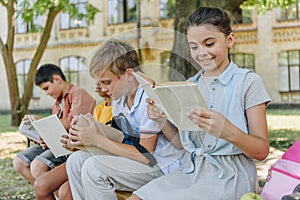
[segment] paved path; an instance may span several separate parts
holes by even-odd
[[[300,116],[298,115],[284,116],[272,115],[268,115],[267,117],[268,125],[269,129],[296,129],[300,130]]]
[[[256,161],[256,163],[258,174],[258,179],[265,179],[267,176],[269,167],[273,164],[279,159],[280,159],[283,153],[283,152],[279,150],[272,147],[270,147],[270,151],[269,155],[265,160],[261,161]]]

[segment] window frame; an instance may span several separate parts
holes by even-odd
[[[82,86],[80,80],[81,74],[87,72],[87,66],[85,62],[85,58],[81,56],[77,56],[71,55],[59,59],[60,67],[62,70],[68,82],[69,82],[77,86]],[[78,66],[73,66],[72,63],[74,61],[75,61],[77,65]],[[66,66],[63,62],[66,62],[67,64]],[[75,80],[73,80],[73,78],[75,75]],[[79,70],[83,68],[85,69],[83,70]],[[74,60],[72,61],[72,59],[76,59]],[[71,66],[73,67],[70,67]],[[73,70],[74,69],[76,70]]]
[[[118,24],[127,23],[137,22],[137,4],[136,0],[108,0],[108,2],[107,21],[108,25],[114,25]],[[134,18],[130,19],[130,9],[134,9],[135,7],[135,11],[133,13],[133,17]],[[117,8],[112,9],[111,6],[115,6]],[[133,6],[128,6],[131,4],[133,4]],[[116,20],[114,19],[115,17],[116,19]]]
[[[66,30],[73,29],[84,28],[88,27],[86,18],[84,18],[80,20],[75,18],[71,18],[69,14],[67,13],[63,13],[62,11],[59,16],[59,24],[60,30]],[[71,0],[71,3],[73,3],[80,9],[82,9],[82,12],[79,11],[79,13],[84,14],[86,14],[86,6],[88,2],[87,0]]]
[[[17,80],[19,91],[19,97],[21,98],[23,95],[25,91],[26,82],[28,77],[28,73],[30,68],[31,60],[29,59],[24,59],[17,62],[16,63],[16,72]],[[31,99],[39,99],[40,97],[40,93],[38,87],[39,86],[34,85],[33,88]],[[21,70],[17,69],[20,67],[22,68]],[[21,73],[18,72],[21,71]],[[20,86],[24,85],[23,86],[23,87]],[[19,82],[21,81],[22,83]],[[21,66],[20,65],[21,63]]]
[[[300,92],[300,50],[286,50],[288,51],[283,51],[278,53],[278,68],[279,90],[280,93]],[[296,53],[298,58],[297,57],[294,61],[298,60],[296,64],[292,62],[293,58],[291,58],[291,53]],[[296,82],[297,88],[295,89],[291,88],[295,86],[295,84],[291,81],[293,81],[293,77]],[[285,88],[280,86],[283,84],[286,84],[287,89],[283,89]],[[286,58],[285,63],[281,62],[285,60],[283,59]],[[282,61],[280,61],[281,58],[283,58]],[[292,71],[296,69],[296,71]],[[286,75],[286,77],[282,76]],[[295,75],[296,72],[296,77]]]
[[[250,53],[232,53],[231,55],[230,53],[230,58],[234,63],[238,65],[238,67],[247,69],[251,70],[255,72],[255,55]],[[253,63],[252,67],[247,66],[246,63],[246,56],[251,56],[252,58],[252,63]],[[240,63],[236,63],[235,60],[236,62],[236,56],[242,56],[242,60],[243,64],[241,65]]]
[[[18,14],[16,18],[16,22],[15,29],[16,34],[25,34],[31,32],[33,32],[33,27],[31,23],[25,23],[24,19],[23,19],[21,14],[19,13],[18,13],[20,8],[19,7],[18,5],[24,1],[22,0],[18,0],[17,2],[17,6],[16,10]],[[41,20],[42,22],[41,16],[35,16],[33,20],[33,23],[38,29],[43,26],[41,26]],[[36,0],[31,0],[32,5]]]
[[[276,8],[276,21],[278,22],[291,21],[300,20],[300,0],[296,0],[298,1],[294,3],[289,6],[287,7],[289,8],[282,8],[280,7]],[[289,17],[290,11],[294,11],[292,12],[295,13],[295,17],[294,18],[290,18],[289,20]],[[281,17],[281,12],[284,12],[284,17]],[[280,17],[279,15],[280,13]]]
[[[173,11],[171,10],[175,9],[176,11],[176,1],[174,0],[161,0],[159,1],[160,5],[159,4],[160,12],[160,19],[166,19],[175,18],[175,11],[170,13],[169,10]],[[169,7],[168,2],[169,1],[174,1],[170,3],[172,3],[171,7]]]

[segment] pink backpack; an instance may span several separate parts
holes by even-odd
[[[282,158],[277,161],[273,164],[269,170],[269,174],[266,180],[265,186],[263,188],[261,195],[264,200],[281,200],[284,195],[292,194],[296,186],[300,184],[300,140],[299,140],[294,144],[283,154]]]

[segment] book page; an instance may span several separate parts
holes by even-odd
[[[56,158],[62,156],[70,154],[70,153],[73,153],[61,146],[64,145],[60,142],[61,138],[61,135],[68,135],[67,131],[66,130],[58,118],[55,114],[54,114],[47,117],[34,121],[31,122],[33,126],[47,145],[48,147],[55,156]]]
[[[154,82],[149,82],[151,81],[147,80],[142,76],[144,76],[146,75],[141,76],[140,74],[143,74],[140,72],[136,72],[138,73],[134,73],[134,75],[137,80],[142,87],[146,93],[148,97],[154,101],[156,106],[160,108],[162,110],[164,110],[164,106],[163,106],[154,89],[156,87]],[[173,122],[173,121],[170,115],[169,117],[167,112],[166,114],[169,120]]]
[[[189,112],[195,109],[200,109],[207,108],[206,104],[198,88],[197,84],[191,82],[185,81],[175,82],[169,82],[155,85],[150,83],[149,78],[146,79],[143,77],[147,75],[140,76],[141,72],[138,72],[133,74],[142,86],[149,98],[153,99],[155,103],[166,115],[169,121],[175,124],[180,131],[186,130],[187,131],[197,131],[202,130],[190,120],[186,116]]]
[[[202,130],[189,119],[187,117],[187,113],[188,113],[195,109],[200,109],[207,108],[206,104],[202,97],[197,85],[196,84],[187,82],[186,84],[172,85],[162,85],[155,87],[155,91],[165,109],[164,112],[171,116],[174,123],[180,131],[197,131]]]
[[[39,139],[40,137],[38,133],[34,128],[35,127],[31,127],[31,129],[29,129],[31,125],[29,124],[25,124],[24,121],[22,121],[18,129],[21,134],[32,140],[36,142],[39,142]]]

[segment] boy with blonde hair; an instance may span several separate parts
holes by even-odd
[[[149,119],[147,113],[147,105],[146,100],[147,96],[141,86],[135,78],[133,72],[139,70],[139,59],[135,50],[130,46],[123,42],[115,40],[108,40],[101,45],[92,58],[90,66],[90,74],[97,82],[101,84],[102,91],[107,93],[113,100],[112,105],[112,110],[114,118],[119,117],[124,137],[122,144],[104,136],[101,130],[95,126],[95,120],[91,117],[86,117],[90,125],[87,127],[81,127],[75,124],[71,126],[69,135],[72,145],[80,145],[95,146],[106,150],[110,155],[98,155],[86,158],[80,159],[82,152],[77,152],[70,156],[67,162],[67,171],[74,200],[81,199],[99,199],[106,200],[117,199],[115,190],[124,191],[135,191],[146,183],[171,171],[179,165],[182,152],[171,145],[161,132],[158,123]]]

